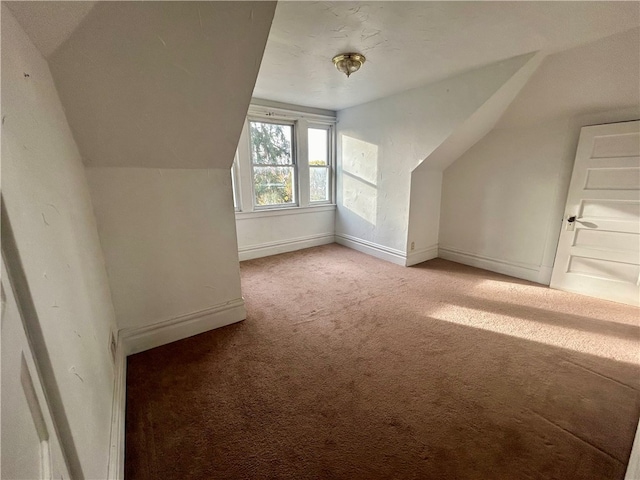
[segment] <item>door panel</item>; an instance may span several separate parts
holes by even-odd
[[[582,129],[566,206],[564,223],[559,242],[551,283],[551,287],[634,305],[640,305],[640,121],[587,127]]]
[[[593,199],[582,201],[579,216],[583,221],[590,219],[600,219],[618,221],[623,221],[636,222],[640,214],[640,202],[634,201]],[[624,225],[620,225],[621,228],[626,229]]]
[[[601,125],[590,127],[584,127],[583,130],[588,129],[595,131],[590,149],[591,153],[588,157],[594,159],[615,157],[638,156],[638,132],[630,130],[626,131],[615,131],[619,127],[624,128],[638,122],[626,122],[615,124]]]
[[[638,253],[637,245],[640,243],[640,237],[638,233],[622,232],[615,232],[604,230],[599,230],[577,229],[575,236],[573,246],[585,248],[604,250],[605,251],[610,250],[610,245],[615,245],[615,249],[621,252],[627,252]]]
[[[640,187],[640,168],[636,167],[629,167],[625,168],[591,168],[587,169],[587,177],[585,190],[609,190],[613,189],[630,190],[638,190]]]
[[[595,278],[614,280],[618,280],[629,283],[634,283],[638,275],[638,267],[637,265],[603,259],[591,258],[572,255],[569,264],[568,272],[578,274],[589,276]]]
[[[2,294],[1,338],[1,402],[2,406],[1,427],[1,459],[0,466],[2,479],[70,479],[61,447],[58,440],[43,388],[39,379],[39,374],[32,356],[28,339],[24,329],[21,315],[4,262],[2,260],[2,277],[0,283]]]

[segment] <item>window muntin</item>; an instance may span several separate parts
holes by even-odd
[[[247,213],[256,211],[303,208],[331,204],[334,198],[335,117],[316,113],[251,105],[242,131],[241,140],[236,153],[237,161],[235,174],[236,212]],[[309,149],[309,134],[313,145],[316,135],[318,147]]]
[[[296,178],[297,174],[295,158],[294,139],[294,128],[293,124],[258,121],[250,120],[249,125],[250,149],[252,167],[254,203],[256,207],[285,206],[296,205]]]
[[[330,188],[331,184],[330,167],[330,129],[327,127],[317,127],[313,126],[308,128],[308,154],[309,176],[309,199],[310,203],[321,202],[328,202],[330,199]]]

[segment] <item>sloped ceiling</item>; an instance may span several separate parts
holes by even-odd
[[[259,67],[275,8],[275,2],[98,2],[71,35],[48,59],[67,117],[85,164],[92,166],[116,166],[172,168],[230,168]]]
[[[549,56],[527,84],[521,93],[510,106],[498,124],[498,128],[519,127],[535,124],[563,117],[594,113],[634,107],[636,118],[640,117],[640,27]],[[640,11],[640,4],[636,5]]]
[[[14,15],[34,44],[45,57],[49,56],[68,38],[97,3],[96,1],[64,1],[60,2],[48,1],[10,1],[5,3],[12,11]]]
[[[544,59],[544,55],[538,52],[527,57],[527,62],[498,88],[492,95],[460,124],[452,132],[440,145],[430,153],[416,169],[425,169],[443,171],[466,151],[482,138],[494,127],[506,110],[537,70]]]
[[[550,54],[636,27],[640,24],[640,9],[637,2],[482,2],[279,2],[253,97],[314,107],[339,110],[430,83],[505,59],[535,51]],[[356,50],[368,58],[362,69],[348,79],[334,68],[331,59],[335,54]]]
[[[305,106],[339,110],[420,86],[535,50],[546,54],[559,52],[640,26],[640,9],[637,2],[283,2],[250,2],[8,2],[20,22],[49,62],[68,118],[85,163],[103,166],[147,166],[180,168],[227,167],[231,161],[250,96]],[[354,49],[368,56],[363,69],[349,79],[335,70],[330,60],[333,55]],[[256,82],[256,73],[264,51],[264,56]]]

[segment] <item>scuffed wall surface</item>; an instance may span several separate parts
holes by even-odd
[[[84,478],[106,478],[107,470],[113,386],[113,367],[109,348],[110,334],[116,327],[104,263],[82,162],[68,125],[47,64],[4,5],[2,11],[2,195],[44,338],[45,348],[50,359],[55,378],[47,380],[57,383]]]
[[[225,302],[241,298],[235,220],[232,196],[230,171],[225,169],[206,169],[86,168],[87,174],[113,294],[114,305],[119,329],[141,327],[210,308]]]
[[[49,57],[54,78],[85,164],[112,292],[118,327],[133,329],[194,314],[241,298],[236,234],[229,173],[261,61],[276,2],[99,2],[68,40]]]

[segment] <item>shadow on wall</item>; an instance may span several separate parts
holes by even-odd
[[[369,227],[376,227],[378,189],[377,185],[378,169],[378,146],[346,135],[342,135],[342,203],[345,208],[367,222]]]

